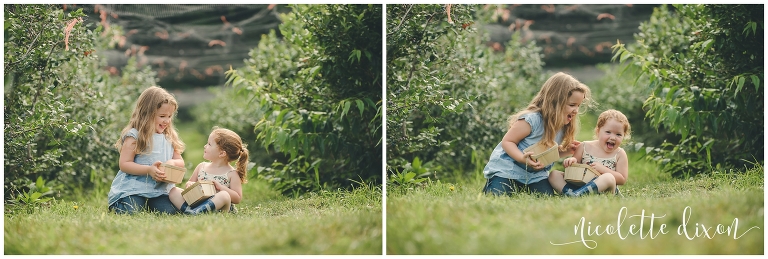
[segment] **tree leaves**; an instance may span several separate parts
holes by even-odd
[[[678,143],[666,143],[659,149],[653,149],[660,161],[669,161],[661,165],[675,175],[693,174],[704,172],[716,165],[724,169],[744,166],[755,153],[762,157],[762,145],[747,145],[746,139],[762,139],[764,134],[762,130],[762,113],[756,105],[762,102],[762,93],[760,86],[763,68],[761,51],[753,51],[762,48],[762,40],[755,29],[758,23],[762,24],[762,9],[755,6],[729,5],[677,5],[678,14],[671,14],[664,5],[655,10],[650,20],[640,25],[642,38],[637,38],[637,46],[630,56],[651,80],[652,95],[646,100],[643,106],[652,125],[669,134],[681,136]],[[630,51],[622,46],[615,46],[614,60]],[[748,78],[755,88],[745,87]],[[740,29],[740,24],[748,24]]]

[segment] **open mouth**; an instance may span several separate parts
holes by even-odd
[[[615,142],[611,141],[610,141],[606,142],[606,144],[607,148],[612,150],[613,149],[614,149],[616,145]]]
[[[573,119],[573,115],[572,114],[568,114],[570,115],[567,115],[567,122],[569,122]]]

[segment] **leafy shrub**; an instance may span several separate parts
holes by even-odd
[[[65,188],[56,188],[62,191],[92,187],[107,184],[117,169],[118,154],[112,146],[129,117],[132,105],[143,87],[154,85],[154,74],[147,69],[139,70],[132,61],[122,72],[122,77],[115,77],[103,69],[106,61],[98,57],[98,50],[109,47],[110,41],[121,33],[119,27],[113,25],[107,32],[81,18],[86,16],[79,10],[66,14],[56,5],[5,5],[5,72],[5,123],[4,182],[6,199],[13,198],[16,194],[25,192],[27,184],[41,178],[51,182],[56,182]]]
[[[278,39],[273,32],[262,37],[258,47],[252,51],[243,68],[227,71],[228,81],[232,86],[204,108],[216,114],[201,119],[208,125],[220,125],[253,133],[261,146],[272,152],[272,164],[257,167],[257,176],[274,182],[277,188],[285,193],[353,186],[358,180],[381,184],[381,88],[381,52],[381,5],[295,5],[291,13],[281,15],[283,22],[280,27],[284,40]]]
[[[637,43],[636,49],[630,49],[622,44],[614,46],[615,58],[622,62],[629,60],[642,68],[643,74],[649,76],[650,97],[643,103],[647,110],[646,116],[654,127],[663,127],[671,133],[680,136],[678,141],[662,143],[659,148],[646,148],[652,160],[659,161],[663,168],[678,176],[706,172],[713,168],[741,168],[763,162],[764,147],[763,90],[763,5],[674,5],[678,13],[672,13],[664,6],[655,9],[651,19],[640,26],[641,32],[636,35]]]
[[[481,29],[491,15],[474,5],[393,5],[387,5],[387,174],[405,171],[407,165],[417,157],[424,161],[424,167],[431,171],[459,172],[459,177],[470,172],[474,158],[487,156],[506,131],[508,116],[526,105],[539,88],[545,77],[542,68],[540,49],[531,42],[523,44],[518,33],[513,35],[504,53],[498,53],[486,45],[489,38]]]
[[[590,83],[589,86],[598,105],[595,110],[590,112],[597,117],[602,112],[608,109],[615,109],[620,111],[626,115],[632,127],[632,135],[630,140],[624,142],[626,149],[635,150],[633,143],[639,148],[645,145],[650,146],[659,145],[665,140],[673,139],[677,137],[672,134],[664,134],[665,130],[658,130],[645,121],[645,116],[646,112],[643,108],[643,102],[647,99],[650,94],[651,90],[648,86],[648,80],[647,76],[643,76],[641,68],[631,63],[625,63],[620,65],[608,64],[599,64],[595,67],[604,72],[604,76]],[[585,125],[580,130],[594,133],[594,125]]]

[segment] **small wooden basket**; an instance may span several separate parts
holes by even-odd
[[[216,191],[214,184],[210,181],[198,181],[184,190],[182,193],[184,200],[191,206],[195,206],[199,203],[215,195]]]
[[[160,181],[165,182],[175,184],[181,183],[185,174],[186,170],[186,168],[174,166],[169,164],[165,163],[161,164],[161,170],[165,172],[166,176],[167,177],[163,180]]]
[[[579,186],[581,186],[591,181],[600,175],[600,173],[590,166],[585,164],[574,163],[565,169],[564,177],[567,182]]]
[[[531,152],[535,153],[531,157],[532,159],[537,161],[543,165],[547,165],[555,162],[559,160],[558,144],[548,148],[541,143],[537,143],[523,150],[524,153]]]

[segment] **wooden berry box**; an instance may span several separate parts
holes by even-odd
[[[184,190],[182,193],[182,195],[186,202],[191,206],[195,206],[199,203],[215,195],[216,191],[214,184],[210,181],[198,181]]]
[[[523,150],[523,153],[531,152],[535,153],[530,157],[534,160],[540,163],[545,166],[555,162],[559,160],[558,144],[551,147],[547,147],[542,144],[538,143]]]
[[[590,166],[585,164],[574,163],[565,169],[564,177],[567,182],[578,186],[582,186],[600,175],[600,173]]]
[[[167,177],[163,180],[160,181],[175,184],[181,183],[185,174],[186,170],[186,168],[174,166],[169,164],[163,163],[160,168],[161,170],[165,172],[166,176]]]

